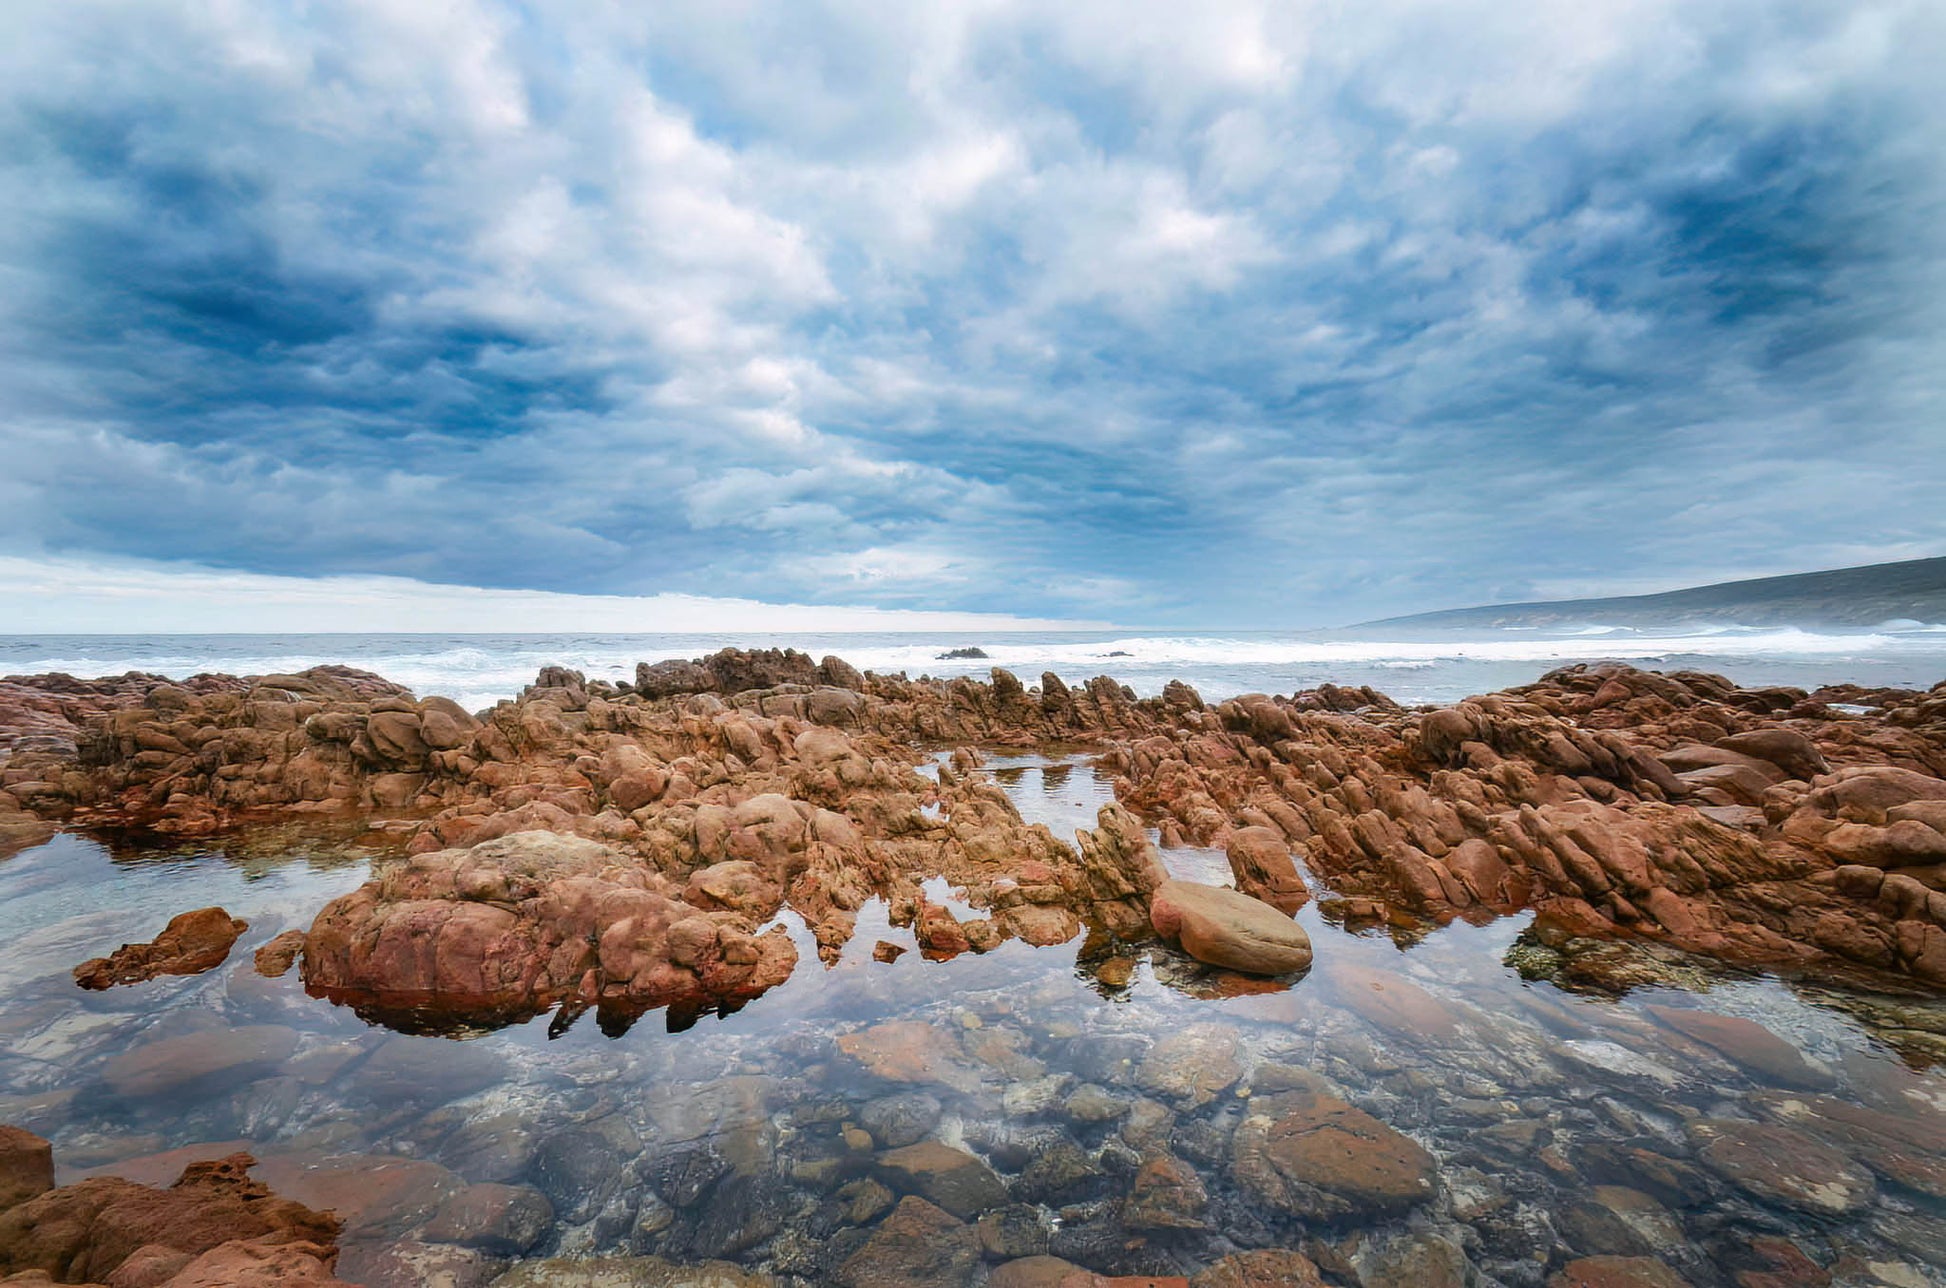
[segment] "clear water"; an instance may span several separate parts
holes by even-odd
[[[1608,999],[1527,982],[1504,962],[1527,918],[1445,926],[1408,943],[1333,926],[1313,902],[1298,915],[1318,950],[1313,971],[1282,991],[1226,998],[1220,981],[1168,949],[1082,943],[1038,949],[1018,943],[938,964],[909,951],[888,964],[872,957],[876,941],[913,942],[872,904],[839,963],[821,969],[808,933],[788,914],[801,962],[790,981],[736,1013],[671,1034],[651,1016],[617,1039],[585,1021],[550,1040],[545,1018],[464,1042],[390,1034],[250,968],[250,949],[362,880],[370,855],[353,840],[272,833],[223,849],[113,850],[98,840],[66,835],[0,865],[0,1117],[51,1135],[66,1179],[92,1168],[166,1183],[188,1157],[249,1145],[270,1180],[301,1198],[352,1200],[347,1274],[372,1250],[420,1229],[437,1196],[465,1182],[520,1182],[547,1193],[556,1217],[532,1255],[639,1251],[685,1260],[716,1256],[818,1279],[821,1257],[846,1238],[840,1187],[863,1174],[844,1132],[892,1094],[923,1091],[940,1105],[930,1135],[988,1156],[1019,1198],[1035,1192],[1029,1168],[1063,1141],[1088,1155],[1100,1175],[1043,1209],[1061,1215],[1053,1250],[1105,1270],[1160,1271],[1142,1257],[1192,1264],[1243,1242],[1361,1235],[1368,1259],[1413,1230],[1447,1239],[1470,1252],[1486,1283],[1541,1284],[1547,1268],[1530,1253],[1591,1238],[1571,1217],[1595,1195],[1590,1147],[1642,1147],[1681,1158],[1685,1118],[1761,1118],[1765,1079],[1677,1035],[1648,1008],[1662,1003],[1757,1019],[1830,1074],[1835,1095],[1937,1132],[1946,1120],[1946,1075],[1902,1058],[1861,1015],[1906,1031],[1946,1032],[1938,1004],[1797,990],[1783,982],[1679,962],[1672,983]],[[1441,1194],[1409,1220],[1363,1220],[1332,1232],[1297,1220],[1254,1226],[1230,1170],[1233,1136],[1252,1099],[1294,1067],[1328,1078],[1346,1098],[1422,1144],[1440,1160]],[[1937,1200],[1883,1183],[1871,1204],[1837,1220],[1817,1219],[1726,1186],[1667,1208],[1664,1255],[1698,1285],[1728,1284],[1735,1251],[1754,1233],[1784,1233],[1826,1261],[1844,1250],[1910,1282],[1935,1282],[1946,1259],[1946,1216]],[[204,975],[85,994],[67,976],[76,962],[157,930],[172,912],[217,903],[253,923],[228,964]],[[1192,1165],[1209,1192],[1211,1229],[1105,1253],[1102,1224],[1127,1186],[1128,1158],[1164,1146]],[[1090,822],[1109,787],[1088,763],[1026,755],[991,764],[1025,816],[1064,831]],[[891,1021],[922,1021],[939,1080],[888,1084],[839,1053],[833,1039]],[[129,1079],[156,1042],[188,1035],[201,1047],[240,1033],[269,1052],[153,1095]],[[1370,971],[1423,989],[1436,1013],[1405,1021],[1370,1005]],[[372,1185],[328,1189],[328,1177],[377,1161],[406,1178],[406,1198]],[[1207,1096],[1170,1085],[1183,1068],[1221,1070]],[[1209,855],[1176,853],[1177,871],[1207,871]],[[1104,1119],[1072,1108],[1082,1099],[1115,1106]]]
[[[285,673],[320,663],[344,663],[377,672],[426,696],[447,696],[476,711],[517,693],[544,665],[563,664],[600,679],[629,680],[637,662],[697,656],[725,647],[796,647],[817,657],[835,653],[863,669],[942,676],[983,674],[996,664],[1014,670],[1030,683],[1049,670],[1073,683],[1106,673],[1148,697],[1172,680],[1186,681],[1214,700],[1246,692],[1288,693],[1324,682],[1372,686],[1405,703],[1442,702],[1529,682],[1564,662],[1621,659],[1656,669],[1709,669],[1750,685],[1790,684],[1808,688],[1834,683],[1924,688],[1946,677],[1946,627],[1822,633],[1789,629],[1720,629],[1686,634],[1637,632],[1608,628],[1579,632],[1506,631],[1366,638],[1337,633],[1127,634],[864,634],[748,636],[678,635],[382,635],[0,636],[0,674],[66,673],[91,677],[137,670],[181,678],[201,672]],[[978,646],[986,659],[941,659],[940,653]]]

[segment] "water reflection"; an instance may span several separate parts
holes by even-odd
[[[976,1265],[1045,1252],[1108,1274],[1188,1273],[1241,1246],[1309,1247],[1338,1283],[1419,1283],[1427,1265],[1479,1282],[1537,1286],[1574,1256],[1656,1256],[1694,1285],[1745,1284],[1792,1248],[1845,1283],[1935,1282],[1946,1261],[1946,1080],[1895,1050],[1946,1032],[1938,1002],[1784,982],[1637,945],[1601,989],[1562,972],[1572,953],[1540,939],[1527,916],[1441,926],[1367,923],[1327,891],[1298,915],[1317,947],[1315,968],[1297,987],[1258,994],[1157,944],[1126,944],[1098,931],[1053,949],[1012,941],[942,963],[874,948],[917,946],[881,899],[866,903],[845,951],[821,970],[809,929],[784,915],[802,963],[791,978],[742,1011],[633,1027],[544,1015],[462,1041],[385,1030],[249,969],[250,950],[365,878],[358,853],[292,841],[278,854],[208,847],[146,859],[68,836],[1,866],[0,1117],[53,1136],[66,1178],[93,1166],[166,1183],[186,1159],[249,1145],[272,1185],[345,1214],[351,1243],[340,1271],[354,1279],[404,1239],[477,1260],[603,1253],[726,1258],[800,1284],[843,1282],[901,1192],[947,1193],[938,1169],[963,1170]],[[86,995],[66,977],[72,964],[154,931],[176,910],[215,903],[252,922],[229,965],[207,974]],[[1109,787],[1087,763],[1018,756],[992,767],[1025,816],[1064,835],[1091,822]],[[481,1232],[454,1224],[479,1185],[512,1186],[542,1217]],[[1391,1162],[1293,1173],[1326,1120]],[[925,1141],[948,1150],[929,1171],[894,1154]],[[1194,1182],[1152,1187],[1158,1158]]]

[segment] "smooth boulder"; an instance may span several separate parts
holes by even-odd
[[[1287,915],[1263,901],[1229,888],[1171,879],[1157,888],[1151,906],[1151,924],[1159,935],[1180,945],[1189,955],[1204,963],[1251,974],[1280,975],[1308,969],[1314,956],[1308,934]]]

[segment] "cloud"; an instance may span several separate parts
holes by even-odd
[[[395,577],[276,577],[176,564],[0,557],[0,594],[16,607],[9,629],[24,634],[174,634],[422,631],[499,633],[530,631],[543,623],[551,633],[657,633],[1078,630],[1101,628],[1103,622],[1012,617],[1004,615],[767,603],[744,599],[670,594],[643,597],[583,595],[439,585]]]
[[[1946,551],[1946,159],[1938,147],[1946,16],[1922,3],[1598,1],[1544,14],[1479,0],[1359,6],[957,3],[524,7],[495,0],[315,7],[28,2],[0,17],[0,552],[98,562],[150,558],[276,578],[396,577],[501,590],[949,608],[1213,627],[1324,624],[1578,586],[1593,591]]]

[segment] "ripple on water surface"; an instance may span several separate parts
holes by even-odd
[[[1089,938],[1041,950],[1011,940],[987,955],[876,960],[875,943],[913,944],[880,902],[868,904],[840,961],[821,969],[807,929],[785,912],[801,958],[793,978],[740,1011],[672,1033],[651,1019],[613,1040],[585,1022],[550,1040],[546,1018],[463,1041],[389,1033],[250,968],[251,951],[366,877],[365,852],[341,840],[287,833],[228,848],[117,848],[69,835],[0,865],[0,1117],[52,1136],[65,1179],[94,1167],[163,1184],[189,1159],[249,1146],[273,1186],[347,1219],[346,1277],[376,1277],[402,1241],[433,1246],[452,1264],[599,1254],[730,1260],[795,1283],[972,1283],[1004,1260],[1046,1253],[1110,1274],[1189,1273],[1243,1247],[1308,1247],[1340,1283],[1541,1283],[1578,1257],[1657,1257],[1694,1285],[1734,1285],[1743,1272],[1818,1283],[1811,1261],[1856,1284],[1934,1283],[1946,1258],[1946,1079],[1922,1065],[1946,1028],[1935,1002],[1791,985],[1686,959],[1656,958],[1655,983],[1620,997],[1578,995],[1519,975],[1526,917],[1434,929],[1409,943],[1331,925],[1312,902],[1297,915],[1318,949],[1310,975],[1276,991],[1243,994],[1171,951]],[[207,974],[85,994],[67,976],[72,966],[210,903],[252,923],[228,964]],[[1113,795],[1088,761],[1008,755],[988,766],[1026,817],[1067,837]],[[923,1239],[887,1214],[901,1193],[920,1194],[946,1213]],[[1168,851],[1177,875],[1228,879],[1220,853]]]

